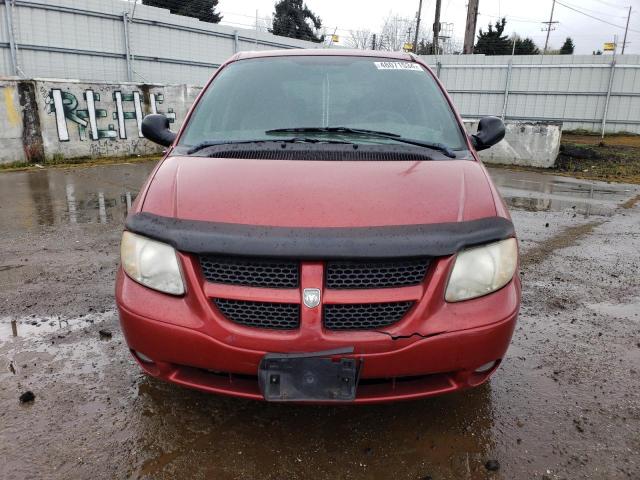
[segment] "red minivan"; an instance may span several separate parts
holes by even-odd
[[[369,403],[416,399],[481,385],[499,367],[510,342],[521,302],[517,242],[509,213],[476,152],[500,141],[506,133],[502,121],[494,117],[481,118],[477,133],[469,136],[441,84],[426,64],[413,54],[337,50],[286,50],[236,54],[216,72],[190,111],[179,134],[170,131],[166,117],[148,114],[141,127],[145,137],[169,148],[143,188],[126,223],[115,291],[122,329],[131,352],[146,373],[177,384],[214,393],[278,402]]]

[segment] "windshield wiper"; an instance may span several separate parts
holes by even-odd
[[[389,132],[365,129],[354,128],[337,126],[338,127],[314,127],[286,128],[274,129],[264,132],[267,134],[290,133],[345,133],[367,135],[379,135],[392,138],[400,138],[401,135]]]
[[[456,158],[455,152],[449,147],[442,143],[430,142],[402,137],[401,135],[389,132],[355,128],[343,127],[317,127],[295,128],[285,128],[268,130],[264,133],[269,134],[292,133],[341,133],[366,136],[372,138],[385,138],[402,143],[423,147],[438,151],[450,158]]]
[[[320,143],[333,144],[353,144],[353,142],[342,140],[333,140],[310,138],[292,137],[294,138],[278,139],[265,139],[243,140],[212,140],[204,141],[190,148],[187,152],[188,156],[209,147],[213,147],[223,145],[250,144],[253,143],[311,143],[316,144]]]

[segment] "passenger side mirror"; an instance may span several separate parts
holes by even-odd
[[[477,133],[472,135],[471,136],[471,140],[474,147],[477,151],[485,150],[500,142],[505,137],[505,126],[502,120],[497,117],[490,116],[482,118],[479,122]]]
[[[153,142],[162,146],[167,147],[173,144],[177,136],[177,134],[169,129],[169,119],[165,116],[161,114],[149,114],[142,120],[141,130],[144,137]]]

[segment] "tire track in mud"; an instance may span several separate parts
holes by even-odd
[[[605,223],[605,221],[594,221],[585,224],[569,227],[557,234],[546,240],[541,242],[523,253],[521,257],[521,266],[525,268],[534,264],[538,264],[548,258],[554,251],[575,245],[578,241],[592,233],[595,228]]]
[[[625,209],[629,209],[633,208],[636,204],[636,203],[640,202],[640,194],[636,196],[631,198],[625,202],[621,204],[620,203],[620,208]]]
[[[554,251],[575,245],[578,241],[591,234],[594,229],[608,222],[610,220],[602,220],[598,221],[593,221],[585,224],[569,227],[559,233],[540,243],[525,252],[521,255],[521,267],[527,267],[541,262],[550,256]],[[623,203],[619,204],[616,211],[633,209],[640,201],[640,195],[636,195]]]

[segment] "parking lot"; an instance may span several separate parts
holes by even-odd
[[[69,169],[0,173],[0,476],[4,478],[247,478],[386,479],[391,478],[486,479],[640,478],[640,258],[640,187],[632,185],[604,183],[496,168],[490,172],[510,207],[520,240],[523,307],[509,354],[490,383],[471,391],[422,401],[378,406],[346,407],[276,405],[212,396],[162,383],[142,374],[127,350],[119,326],[112,293],[120,235],[127,211],[153,162]],[[28,389],[35,394],[35,401],[22,405],[17,398]]]

